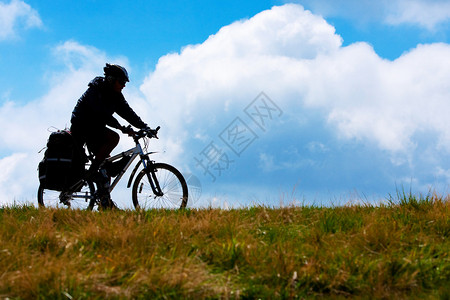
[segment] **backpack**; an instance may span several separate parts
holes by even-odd
[[[42,188],[59,191],[66,190],[82,178],[85,168],[86,157],[83,148],[77,144],[69,131],[65,130],[58,130],[58,131],[51,133],[48,139],[46,152],[45,151],[43,160],[39,163],[38,170],[39,180]]]

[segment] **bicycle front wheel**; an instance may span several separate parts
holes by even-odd
[[[94,206],[95,202],[94,198],[95,192],[95,187],[93,183],[89,181],[86,181],[79,192],[75,192],[71,193],[63,191],[58,191],[46,189],[40,185],[38,191],[38,202],[40,207],[58,208],[62,208],[83,209],[92,210]]]
[[[183,176],[177,169],[170,165],[163,163],[157,163],[153,165],[153,171],[143,170],[139,173],[133,185],[132,196],[134,205],[136,209],[143,209],[143,210],[164,208],[165,209],[181,209],[186,207],[188,199],[188,190],[186,182]],[[155,186],[159,185],[162,193],[158,195],[154,193],[149,178]]]

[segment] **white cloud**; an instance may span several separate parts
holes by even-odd
[[[276,169],[276,167],[274,163],[274,157],[271,155],[265,153],[261,153],[259,157],[259,161],[260,167],[263,171],[270,172]]]
[[[406,24],[413,24],[427,29],[433,31],[438,25],[450,21],[450,2],[443,0],[426,1],[422,0],[399,0],[392,3],[390,7],[388,7],[388,13],[384,20],[388,23],[393,25]]]
[[[300,6],[290,4],[263,12],[248,20],[237,22],[225,27],[202,44],[187,47],[178,54],[170,54],[161,58],[155,70],[145,81],[140,90],[150,99],[158,99],[157,110],[161,116],[167,116],[167,126],[177,132],[181,132],[190,123],[199,135],[203,127],[225,126],[229,119],[221,116],[237,114],[262,90],[287,110],[289,115],[301,114],[305,108],[318,109],[324,112],[329,123],[336,127],[338,134],[347,139],[358,139],[375,143],[382,149],[395,154],[402,153],[407,156],[415,147],[414,135],[425,130],[436,135],[438,144],[450,152],[449,124],[446,120],[450,104],[444,100],[450,98],[450,45],[444,44],[420,45],[393,62],[380,58],[367,43],[358,43],[341,48],[341,39],[322,18],[311,14]]]
[[[159,61],[154,72],[144,81],[141,90],[147,98],[151,100],[152,107],[172,136],[182,137],[186,141],[189,134],[204,136],[204,128],[211,129],[216,126],[224,126],[222,117],[225,111],[229,115],[241,110],[263,90],[279,96],[285,92],[292,92],[292,88],[286,91],[286,86],[299,88],[303,86],[302,77],[307,70],[301,65],[319,56],[326,56],[338,50],[341,44],[341,38],[334,33],[334,28],[328,24],[323,19],[296,5],[287,5],[282,7],[275,7],[271,10],[262,12],[249,20],[240,21],[224,27],[216,34],[211,36],[202,44],[189,46],[183,49],[180,54],[175,53],[164,56]],[[191,123],[195,132],[187,132],[185,127]]]
[[[302,0],[297,2],[310,6],[314,13],[320,14],[326,17],[341,17],[357,21],[360,24],[369,22],[378,21],[393,25],[410,24],[433,31],[440,25],[444,23],[448,23],[450,19],[450,3],[446,0],[381,0],[377,1],[365,0],[351,0],[341,1],[336,6],[336,1],[330,0]]]
[[[339,1],[338,5],[335,0],[299,0],[297,2],[310,8],[315,14],[319,14],[325,17],[333,17],[337,16],[354,20],[361,22],[370,22],[382,18],[385,13],[385,8],[391,5],[397,0],[381,0],[377,1],[367,0],[351,0]]]
[[[283,142],[291,146],[296,137],[305,137],[304,127],[305,117],[316,116],[345,144],[354,141],[367,147],[377,149],[391,159],[391,169],[402,170],[395,174],[385,171],[392,186],[406,178],[417,178],[420,187],[444,181],[450,183],[445,177],[422,171],[423,167],[433,171],[445,161],[444,156],[450,153],[450,124],[447,116],[450,106],[450,45],[442,43],[420,45],[393,61],[381,58],[369,44],[361,42],[342,47],[340,36],[322,18],[304,10],[301,6],[290,4],[263,12],[250,19],[237,22],[225,27],[201,44],[186,47],[179,53],[172,53],[161,58],[154,72],[148,76],[141,87],[142,91],[151,102],[154,113],[163,119],[171,137],[178,137],[177,144],[182,151],[176,165],[190,164],[194,169],[193,158],[212,140],[220,142],[217,136],[236,116],[242,116],[243,110],[262,90],[284,111],[283,118],[287,123],[292,124],[288,119],[298,119],[297,126],[286,128],[284,133],[278,132],[277,146],[282,148]],[[275,153],[268,150],[260,155],[255,147],[253,156],[259,157],[259,166],[264,171],[274,171],[281,166],[287,170],[303,170],[308,167],[319,168],[308,157]],[[436,157],[434,164],[426,164],[423,157],[430,155]],[[332,158],[335,149],[330,149],[325,155]],[[288,41],[280,44],[280,40],[288,37]],[[314,136],[313,140],[321,142],[320,137]],[[201,136],[206,142],[198,140],[195,136]],[[308,35],[304,31],[320,33]],[[359,164],[349,160],[348,165]],[[190,171],[202,172],[201,168]]]
[[[327,147],[327,146],[320,142],[314,141],[307,143],[306,148],[312,153],[325,153],[331,150]]]
[[[25,195],[23,191],[31,191],[30,187],[34,185],[28,180],[24,180],[24,177],[29,178],[24,170],[28,171],[26,167],[28,165],[35,162],[34,160],[30,161],[29,155],[22,153],[15,153],[13,155],[0,159],[0,168],[2,171],[0,174],[0,204],[5,204],[12,205],[15,201],[19,203],[27,202],[31,202],[31,199],[27,197],[32,195]],[[33,190],[37,193],[37,189]],[[37,167],[37,164],[33,165]]]
[[[446,115],[450,108],[450,85],[450,44],[419,45],[394,61],[381,59],[367,43],[356,43],[342,48],[342,39],[323,18],[305,10],[299,5],[290,4],[265,11],[248,20],[243,20],[224,27],[201,44],[187,46],[179,53],[174,53],[161,57],[155,69],[144,81],[140,88],[145,100],[131,85],[125,92],[128,100],[151,126],[161,125],[161,135],[156,148],[168,150],[169,161],[182,169],[192,163],[193,149],[215,138],[263,90],[284,112],[283,119],[298,119],[298,127],[286,128],[285,133],[279,133],[278,142],[291,141],[302,134],[303,116],[311,114],[323,119],[334,133],[346,141],[355,139],[391,154],[396,163],[411,162],[422,140],[418,136],[426,133],[430,147],[437,147],[446,156],[450,151],[450,130]],[[104,52],[70,41],[56,47],[55,56],[63,60],[63,71],[50,75],[52,85],[48,93],[39,99],[21,106],[10,101],[0,106],[0,127],[9,129],[0,132],[1,150],[8,153],[5,162],[14,153],[26,153],[31,162],[23,179],[37,182],[36,167],[39,155],[35,154],[47,137],[46,129],[51,125],[62,127],[70,121],[70,113],[89,80],[98,74],[106,61],[111,61]],[[260,164],[268,170],[276,164],[276,154],[267,151],[260,158]],[[296,153],[293,160],[285,160],[286,169],[290,161],[302,166],[309,162]],[[0,192],[13,182],[14,178],[4,177],[0,183]],[[334,150],[310,144],[310,149]],[[127,66],[125,58],[114,60]],[[435,164],[429,168],[440,170]],[[427,148],[427,154],[436,154]],[[314,136],[313,141],[323,142]]]
[[[297,149],[290,148],[285,150],[281,153],[277,153],[277,157],[271,154],[265,153],[259,153],[259,167],[262,171],[270,173],[271,172],[281,170],[287,171],[288,170],[296,170],[307,167],[312,167],[317,164],[314,160],[307,158],[302,157],[302,156]],[[279,157],[288,157],[288,160],[282,160],[284,159]]]
[[[56,46],[54,52],[54,57],[64,65],[64,69],[56,73],[47,74],[48,78],[52,85],[47,94],[28,103],[23,105],[17,104],[11,100],[7,101],[0,108],[0,127],[9,129],[1,133],[2,143],[0,150],[7,151],[25,151],[36,150],[45,141],[48,134],[47,128],[54,127],[60,129],[70,126],[70,118],[72,110],[77,100],[87,87],[87,83],[91,80],[102,67],[106,59],[106,55],[93,48],[85,47],[72,41]]]
[[[0,108],[0,127],[7,129],[0,132],[0,153],[5,156],[0,161],[0,166],[8,166],[7,170],[0,179],[0,203],[10,203],[13,195],[24,196],[26,201],[34,202],[38,184],[37,175],[37,164],[44,155],[37,152],[45,146],[50,130],[63,129],[70,126],[70,117],[77,100],[86,89],[89,81],[96,76],[101,75],[105,62],[115,62],[127,66],[127,61],[123,58],[109,59],[106,54],[93,47],[84,46],[74,41],[68,41],[55,47],[53,53],[55,60],[63,67],[60,71],[46,74],[48,80],[51,85],[49,91],[43,96],[23,105],[17,104],[12,100],[5,101]],[[22,187],[22,193],[17,187]]]
[[[449,125],[446,121],[446,112],[450,107],[447,100],[450,96],[450,89],[447,83],[450,78],[450,46],[446,44],[420,45],[393,62],[381,59],[367,44],[361,43],[342,48],[339,52],[332,56],[316,60],[313,66],[314,74],[310,79],[311,83],[305,102],[308,106],[323,107],[329,111],[328,120],[332,123],[337,125],[341,134],[348,138],[361,138],[375,141],[380,148],[394,152],[400,151],[407,152],[414,149],[414,142],[412,138],[415,133],[425,131],[437,134],[439,144],[450,151],[449,135]]]
[[[8,39],[15,38],[19,28],[23,28],[27,29],[35,27],[42,27],[42,22],[37,11],[35,10],[29,5],[22,1],[18,0],[10,0],[12,1],[8,4],[0,2],[0,41]]]

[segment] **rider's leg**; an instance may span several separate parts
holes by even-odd
[[[88,147],[95,157],[89,170],[90,173],[94,173],[98,170],[100,165],[106,158],[110,156],[110,154],[114,148],[118,145],[120,139],[119,135],[115,132],[105,127],[99,134],[94,136],[87,141]]]
[[[98,142],[98,146],[95,152],[96,160],[103,162],[106,158],[110,156],[110,154],[114,148],[118,145],[120,139],[119,135],[115,132],[107,128],[104,129],[103,135]]]
[[[110,178],[104,173],[98,171],[101,164],[110,154],[117,145],[120,137],[117,133],[105,127],[103,128],[89,128],[81,125],[75,126],[72,123],[71,130],[72,134],[81,148],[86,143],[89,149],[94,155],[94,159],[85,177],[89,178],[97,183],[98,193],[102,207],[107,208],[111,208],[115,206],[110,197],[109,189],[110,185]]]
[[[115,132],[107,128],[103,128],[105,129],[94,139],[88,140],[88,146],[93,153],[95,157],[93,163],[87,173],[96,174],[95,179],[94,179],[97,184],[99,197],[100,197],[101,205],[104,208],[111,208],[114,206],[110,196],[109,190],[110,186],[110,179],[104,170],[98,170],[102,162],[108,157],[112,151],[117,145],[120,139],[119,135]]]

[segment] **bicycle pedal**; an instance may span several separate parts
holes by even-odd
[[[61,192],[59,197],[60,201],[60,203],[70,207],[70,204],[71,196],[67,195],[67,193],[65,192]]]

